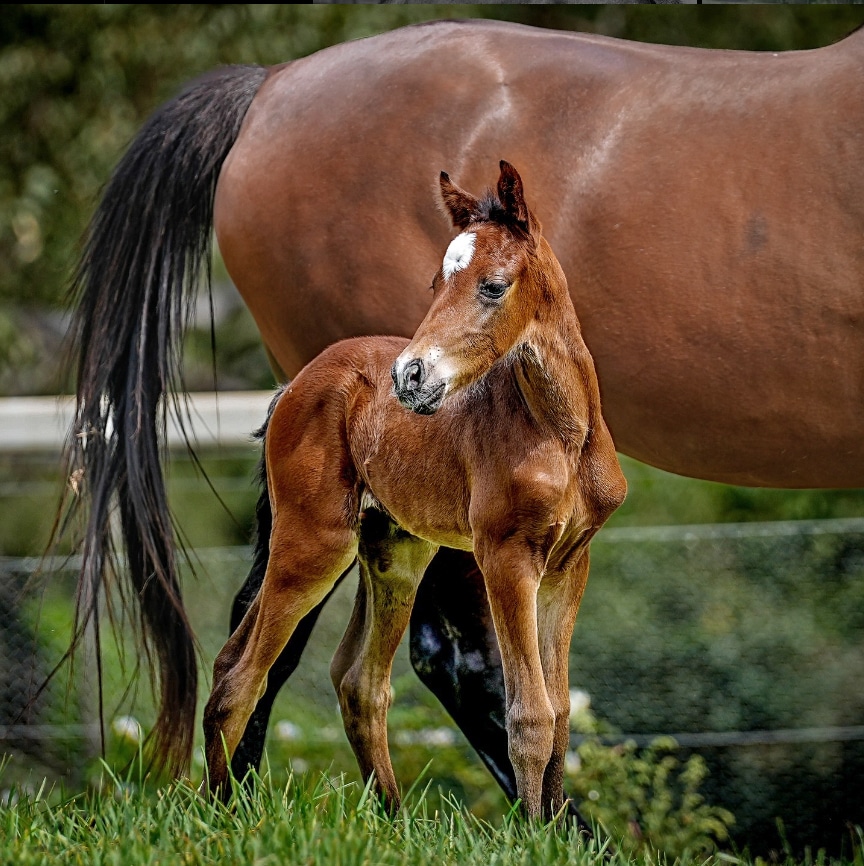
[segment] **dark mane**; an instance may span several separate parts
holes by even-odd
[[[531,232],[527,218],[527,211],[525,221],[517,217],[512,211],[508,210],[497,191],[490,188],[475,202],[471,209],[471,221],[477,223],[492,223],[496,225],[503,226],[523,238],[529,236]],[[540,224],[535,214],[531,214],[530,218],[535,228],[540,230]]]
[[[477,222],[492,222],[504,225],[512,225],[513,221],[511,216],[507,212],[495,191],[490,188],[484,194],[477,202],[477,206],[471,215]]]
[[[503,226],[524,237],[528,232],[527,224],[515,219],[512,213],[508,212],[494,189],[488,188],[471,211],[471,221],[492,223]]]

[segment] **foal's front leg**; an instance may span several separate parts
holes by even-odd
[[[516,781],[509,757],[505,720],[506,706],[503,674],[498,643],[490,613],[485,585],[473,554],[442,547],[428,567],[418,590],[411,620],[411,661],[418,676],[440,701],[476,751],[510,800],[517,800]],[[554,787],[549,768],[555,759],[554,753],[544,777],[543,804],[566,802],[567,813],[585,837],[592,837],[591,828],[565,793],[550,794]],[[569,688],[564,722],[565,732],[561,763],[569,740]],[[556,722],[556,744],[560,736]],[[546,616],[538,611],[542,623]]]
[[[542,790],[542,807],[548,818],[558,813],[564,804],[563,781],[565,757],[569,742],[570,701],[569,692],[569,651],[576,618],[588,576],[589,556],[587,546],[574,565],[566,570],[544,574],[538,593],[538,632],[540,652],[547,692],[554,712],[554,733],[552,754],[544,772]]]
[[[405,532],[382,513],[370,509],[361,523],[359,552],[360,578],[355,606],[349,625],[331,664],[331,677],[338,695],[345,729],[364,779],[368,780],[374,772],[376,786],[391,812],[399,808],[400,796],[390,758],[387,734],[387,713],[390,703],[390,678],[394,654],[408,625],[418,585],[437,550],[436,546]]]
[[[522,538],[495,545],[483,539],[474,550],[484,576],[492,615],[500,647],[506,694],[506,725],[509,755],[515,773],[517,790],[524,812],[530,817],[540,817],[543,804],[543,777],[553,751],[556,713],[547,693],[538,640],[537,597],[541,574],[536,558],[536,550]]]

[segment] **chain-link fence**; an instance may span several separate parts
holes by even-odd
[[[641,745],[664,733],[676,737],[682,758],[695,751],[704,756],[712,772],[702,791],[709,802],[726,806],[735,814],[734,839],[757,852],[779,847],[778,817],[791,845],[837,848],[847,825],[864,821],[864,518],[813,521],[649,527],[609,527],[592,544],[592,572],[572,643],[571,685],[587,693],[610,742],[630,737]],[[0,559],[0,750],[15,756],[0,781],[0,788],[21,781],[37,786],[43,775],[64,779],[71,788],[86,781],[100,744],[94,659],[85,646],[71,681],[63,671],[37,699],[35,691],[65,650],[74,602],[74,561],[45,562],[43,579],[31,580],[39,560],[8,556]],[[288,757],[304,755],[297,768],[353,770],[328,673],[329,661],[347,622],[357,578],[347,579],[322,616],[302,662],[274,709],[270,742]],[[196,576],[185,575],[187,605],[201,642],[207,689],[207,669],[226,636],[230,602],[246,575],[248,547],[196,549]],[[445,773],[435,762],[437,746],[458,744],[463,762],[477,766],[477,789],[465,797],[471,807],[495,786],[439,708],[412,715],[411,705],[438,706],[413,676],[403,644],[394,671],[396,699],[390,719],[394,751],[424,748],[433,761],[430,774]],[[145,681],[135,694],[123,696],[128,679],[110,653],[103,669],[108,744],[125,734],[123,716],[134,715],[146,725],[152,717]],[[232,482],[250,501],[254,500],[247,453]],[[127,646],[127,674],[138,660]]]
[[[83,690],[66,688],[63,677],[46,683],[53,666],[59,661],[62,645],[58,640],[46,641],[46,635],[62,633],[68,640],[68,629],[59,628],[58,616],[67,622],[71,615],[71,601],[66,597],[59,608],[55,604],[43,622],[40,601],[28,581],[37,566],[37,560],[0,558],[0,740],[0,754],[11,754],[17,758],[7,778],[0,779],[0,789],[11,780],[36,788],[43,778],[76,780],[75,768],[80,768],[81,755],[93,754],[98,745],[98,727],[95,723],[91,699],[82,700]]]
[[[597,716],[610,725],[609,740],[627,736],[647,744],[655,735],[673,734],[685,754],[694,750],[705,757],[712,771],[704,794],[712,802],[725,805],[736,815],[735,838],[757,850],[777,845],[779,816],[793,845],[834,845],[848,823],[864,823],[861,782],[864,774],[864,519],[756,524],[609,529],[592,546],[592,574],[573,642],[571,682],[589,694]],[[72,575],[67,572],[43,598],[10,603],[33,562],[9,559],[3,564],[4,610],[0,641],[4,674],[0,702],[4,748],[21,752],[38,769],[82,767],[81,755],[94,750],[93,690],[82,708],[80,691],[56,688],[43,694],[22,718],[18,714],[56,658],[62,643],[37,637],[37,627],[57,636],[59,622],[68,621]],[[311,704],[325,741],[340,724],[327,669],[353,599],[350,579],[323,615],[316,634],[272,721],[284,735]],[[209,659],[223,641],[231,595],[244,577],[248,548],[199,550],[199,581],[188,581],[188,603]],[[106,670],[109,718],[121,684]],[[396,682],[409,669],[403,647],[395,672]]]
[[[864,821],[864,561],[864,519],[610,529],[593,544],[592,576],[573,642],[571,678],[592,695],[597,715],[645,743],[655,733],[671,733],[682,747],[702,753],[712,771],[704,793],[710,801],[725,804],[736,816],[735,837],[763,851],[778,844],[777,817],[782,818],[788,839],[795,846],[835,845],[848,823]]]

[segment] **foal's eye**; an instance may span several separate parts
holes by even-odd
[[[479,292],[482,297],[489,300],[497,300],[501,299],[506,291],[509,287],[509,283],[501,280],[493,280],[484,281],[480,285]]]

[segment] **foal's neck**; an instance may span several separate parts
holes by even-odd
[[[584,443],[599,407],[592,362],[582,339],[577,317],[568,296],[565,302],[551,308],[547,322],[538,322],[531,335],[518,349],[513,366],[515,383],[529,412],[538,424],[558,437],[567,448],[580,449]]]

